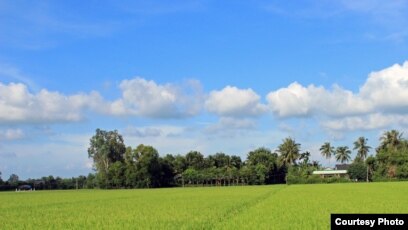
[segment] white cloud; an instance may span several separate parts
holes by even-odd
[[[267,100],[272,111],[279,117],[314,116],[326,121],[322,122],[323,127],[334,130],[344,130],[373,129],[382,128],[392,124],[407,124],[406,114],[408,110],[408,61],[402,65],[396,64],[388,68],[370,74],[366,81],[357,93],[335,86],[330,91],[321,86],[317,87],[313,85],[303,86],[298,83],[293,83],[286,88],[282,88],[272,92],[267,95]]]
[[[305,87],[296,82],[291,84],[286,88],[282,88],[272,92],[267,95],[267,100],[272,111],[279,117],[285,117],[308,116],[318,114],[323,114],[331,116],[341,116],[353,114],[359,114],[368,112],[372,107],[371,103],[363,100],[359,95],[355,95],[351,91],[343,89],[335,85],[332,90],[328,90],[321,86],[319,87],[312,85]]]
[[[219,122],[208,127],[206,131],[211,132],[222,130],[250,129],[256,126],[256,121],[251,119],[270,110],[278,117],[282,118],[295,117],[310,117],[317,118],[323,128],[331,130],[363,130],[383,128],[393,125],[408,125],[405,116],[408,110],[408,61],[401,65],[397,64],[379,71],[370,73],[366,81],[356,93],[336,85],[328,89],[322,86],[309,85],[305,86],[295,82],[286,87],[270,92],[266,97],[267,105],[261,103],[261,98],[253,89],[241,89],[231,86],[227,86],[220,90],[211,91],[205,101],[199,81],[189,81],[182,84],[161,84],[141,78],[137,78],[122,81],[119,86],[122,93],[121,97],[112,101],[105,101],[98,92],[82,93],[67,95],[54,91],[43,89],[35,93],[30,92],[27,86],[22,83],[0,83],[0,124],[76,122],[84,118],[86,111],[109,115],[122,116],[133,116],[153,118],[183,118],[198,115],[204,105],[207,111],[219,115]],[[145,128],[128,130],[129,134],[140,137],[166,135],[157,130]]]
[[[208,111],[216,114],[220,116],[229,117],[241,117],[256,116],[266,112],[266,106],[260,103],[260,96],[251,89],[238,89],[237,87],[227,86],[223,89],[218,91],[212,91],[209,96],[205,103],[205,106]]]
[[[361,87],[360,92],[361,97],[365,99],[365,101],[375,103],[375,109],[380,109],[403,110],[407,111],[408,107],[408,61],[402,65],[396,64],[390,67],[380,71],[371,73],[368,78],[364,85]]]
[[[210,134],[221,133],[225,133],[236,132],[239,130],[251,130],[256,128],[256,123],[253,119],[243,118],[242,118],[221,117],[219,121],[216,123],[211,125],[206,128],[205,132]]]
[[[336,131],[359,130],[368,130],[377,129],[388,128],[392,126],[399,126],[403,125],[404,126],[408,125],[408,116],[401,114],[389,114],[387,115],[379,113],[372,114],[360,116],[352,116],[339,119],[335,119],[322,122],[323,127],[332,131]]]
[[[101,95],[97,92],[85,93],[80,93],[69,95],[65,95],[55,91],[50,91],[46,89],[42,89],[37,93],[32,93],[24,83],[13,83],[5,84],[0,82],[0,123],[45,123],[68,122],[76,122],[83,119],[86,111],[88,111],[111,115],[120,115],[141,116],[153,118],[179,118],[193,116],[199,113],[202,107],[202,92],[200,83],[196,81],[189,81],[182,85],[175,85],[171,84],[159,85],[154,82],[139,78],[121,81],[120,88],[122,92],[122,97],[111,102],[105,101]]]
[[[60,134],[54,136],[48,137],[49,139],[44,142],[30,142],[23,144],[10,142],[6,145],[1,145],[0,158],[7,158],[7,160],[0,161],[0,167],[4,176],[13,173],[15,173],[23,179],[30,178],[36,178],[49,175],[66,177],[71,176],[86,175],[91,171],[89,167],[90,160],[86,151],[89,145],[89,140],[93,134]]]
[[[25,137],[25,133],[20,129],[8,129],[6,130],[0,130],[0,141],[3,140],[17,140],[21,139]]]
[[[181,136],[185,133],[186,133],[189,128],[181,126],[169,125],[159,125],[145,126],[137,127],[130,125],[123,129],[121,132],[125,138],[126,139],[130,138],[133,139],[137,139],[140,141],[141,139],[146,140],[150,139],[152,140],[156,140],[163,139],[167,137],[176,137]]]
[[[193,116],[197,114],[201,109],[201,100],[202,94],[200,84],[196,81],[191,81],[187,82],[185,87],[172,84],[166,84],[160,85],[153,81],[149,81],[141,78],[137,78],[130,80],[123,80],[120,85],[120,88],[122,92],[122,97],[111,104],[110,114],[119,115],[135,115],[154,118],[177,118]]]
[[[0,82],[0,123],[40,123],[65,122],[78,121],[82,119],[82,113],[85,108],[97,108],[102,101],[102,100],[99,94],[95,92],[88,94],[76,94],[68,96],[62,94],[58,92],[54,92],[43,89],[35,94],[29,92],[27,86],[21,83],[16,83],[4,84]]]
[[[158,128],[151,127],[141,128],[137,128],[133,126],[129,126],[124,130],[124,134],[129,136],[142,137],[156,137],[161,135],[162,134],[162,130]]]

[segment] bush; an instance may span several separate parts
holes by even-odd
[[[350,179],[354,180],[357,179],[358,181],[362,181],[366,180],[367,174],[367,168],[364,164],[363,162],[357,162],[359,161],[352,163],[348,169],[348,172],[350,176]]]

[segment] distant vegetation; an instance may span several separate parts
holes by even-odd
[[[249,152],[245,161],[238,156],[221,153],[205,156],[201,153],[196,151],[191,151],[184,155],[173,155],[169,154],[161,156],[153,146],[140,145],[134,148],[125,145],[123,138],[117,131],[106,131],[97,129],[95,134],[90,140],[90,145],[88,149],[88,156],[93,159],[95,172],[88,175],[70,178],[62,178],[50,176],[37,179],[29,179],[25,181],[20,181],[17,175],[13,174],[7,181],[2,181],[0,172],[0,190],[7,190],[14,189],[23,184],[28,184],[37,189],[64,189],[87,188],[152,188],[182,186],[213,186],[254,185],[288,183],[320,183],[347,182],[351,180],[342,178],[334,178],[322,179],[316,175],[312,175],[312,171],[322,169],[318,161],[310,161],[310,152],[301,152],[301,145],[291,138],[284,139],[275,152],[265,148],[259,148]],[[408,141],[402,137],[402,133],[394,130],[384,132],[380,139],[380,144],[375,150],[375,155],[368,156],[373,147],[367,146],[367,139],[363,137],[358,138],[353,144],[353,150],[357,153],[349,168],[349,175],[352,180],[365,181],[408,180]],[[339,163],[347,163],[351,161],[351,149],[347,146],[333,147],[330,142],[325,142],[320,149],[322,155],[330,160],[333,156]]]

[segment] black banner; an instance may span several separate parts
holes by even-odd
[[[403,229],[408,229],[408,214],[331,214],[331,230],[356,229],[398,229],[396,230]]]

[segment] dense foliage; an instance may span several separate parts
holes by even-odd
[[[154,147],[150,146],[140,145],[135,148],[124,146],[122,136],[116,131],[105,131],[97,129],[95,134],[91,139],[88,151],[88,156],[93,159],[96,173],[91,184],[101,188],[150,188],[180,186],[226,186],[242,184],[261,184],[284,183],[285,179],[285,172],[288,164],[293,164],[298,156],[298,149],[288,149],[300,145],[295,143],[293,139],[287,138],[288,144],[282,147],[282,153],[287,149],[291,151],[279,158],[278,155],[265,148],[259,148],[248,153],[247,161],[243,162],[239,156],[217,153],[213,155],[209,155],[205,157],[202,153],[195,151],[191,151],[184,155],[174,155],[168,154],[162,157]],[[284,164],[278,162],[285,162]]]

